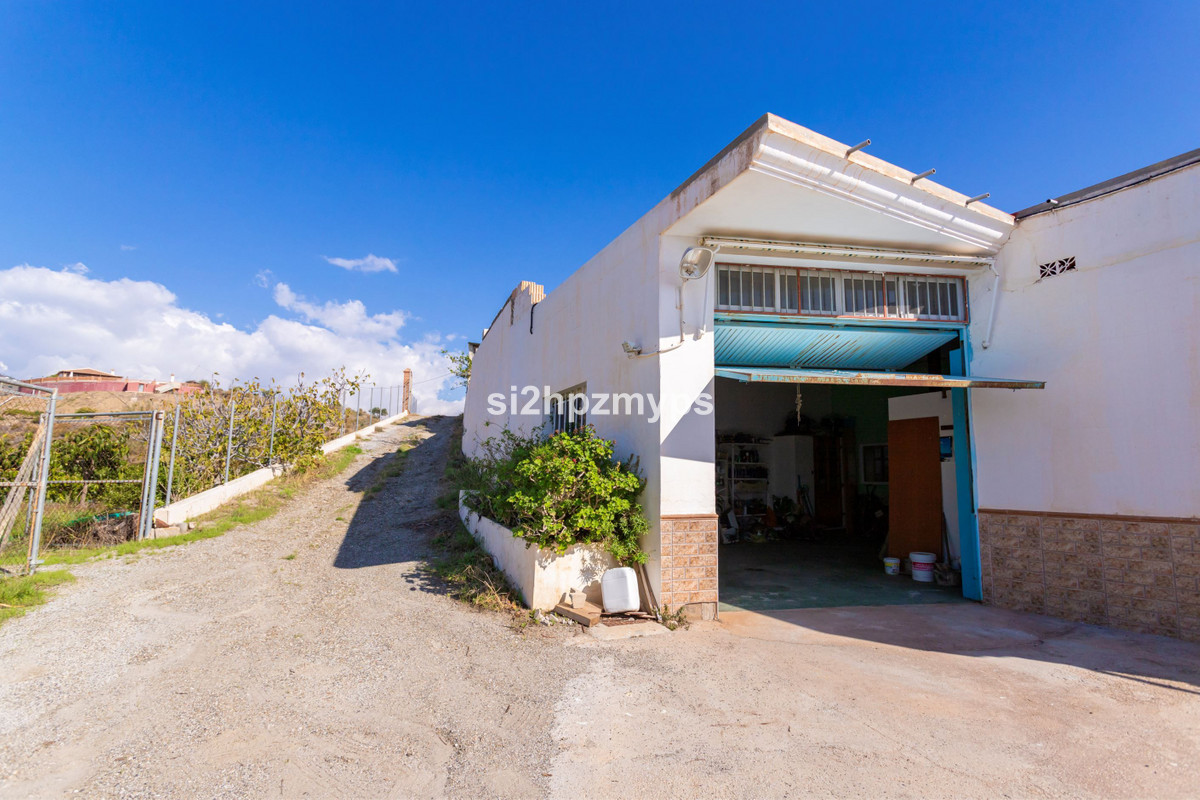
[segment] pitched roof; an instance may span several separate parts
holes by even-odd
[[[89,368],[72,369],[60,370],[56,375],[63,376],[68,375],[82,377],[98,377],[119,379],[124,377],[119,375]]]

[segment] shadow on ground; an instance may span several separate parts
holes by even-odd
[[[820,633],[896,647],[971,657],[1025,659],[1077,667],[1167,689],[1200,695],[1200,645],[1166,637],[1122,631],[965,602],[952,604],[906,605],[761,611],[722,612],[722,625],[733,633],[759,639],[815,644]]]
[[[389,448],[370,452],[376,457],[348,477],[345,485],[355,492],[374,495],[363,498],[355,511],[334,561],[334,567],[341,569],[357,569],[424,561],[434,555],[433,537],[458,519],[453,514],[437,508],[436,501],[442,489],[446,459],[451,448],[456,417],[427,417],[406,421],[385,431],[392,441]],[[393,478],[385,475],[402,441],[410,444],[403,471]],[[406,580],[423,590],[445,592],[431,582],[406,575]]]

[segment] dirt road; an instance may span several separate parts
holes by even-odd
[[[376,433],[349,471],[292,499],[276,517],[216,538],[142,557],[73,568],[80,579],[47,605],[0,628],[0,793],[5,797],[463,797],[864,796],[1184,796],[1194,793],[1200,765],[1200,647],[969,606],[735,615],[668,636],[602,643],[572,627],[517,631],[499,616],[473,612],[440,594],[421,572],[436,525],[434,505],[453,420],[431,419]],[[420,439],[404,473],[370,501],[361,494],[402,439]]]

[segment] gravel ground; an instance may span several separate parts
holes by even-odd
[[[439,518],[433,506],[454,420],[430,417],[376,433],[350,469],[295,496],[275,517],[212,539],[147,555],[72,568],[80,579],[42,607],[0,629],[0,792],[4,797],[473,797],[844,796],[915,797],[1194,796],[1200,764],[1200,647],[972,606],[821,610],[790,616],[734,615],[669,635],[602,643],[573,626],[517,629],[503,616],[473,611],[447,598],[421,571]],[[419,439],[403,474],[371,501],[360,495],[401,441]]]

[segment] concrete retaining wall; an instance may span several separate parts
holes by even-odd
[[[507,576],[527,607],[550,610],[562,600],[564,594],[572,590],[582,590],[591,602],[601,605],[600,580],[606,570],[618,566],[614,558],[600,547],[593,545],[575,545],[561,555],[549,550],[527,546],[525,541],[514,536],[510,530],[469,510],[460,498],[460,516],[468,529],[480,544],[493,558],[494,564]]]

